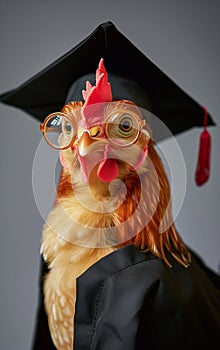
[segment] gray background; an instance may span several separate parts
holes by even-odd
[[[10,0],[0,3],[0,50],[1,54],[0,77],[0,93],[16,87],[73,47],[104,21],[110,20],[154,62],[187,92],[210,111],[218,126],[212,129],[212,170],[210,182],[201,188],[195,186],[194,175],[200,130],[194,129],[177,137],[184,157],[187,171],[187,190],[181,210],[176,220],[177,227],[185,241],[200,254],[211,268],[218,272],[220,242],[219,231],[219,206],[220,195],[219,182],[220,164],[219,153],[220,145],[219,136],[220,114],[219,110],[220,72],[219,68],[220,56],[219,44],[220,14],[219,1],[176,1],[120,1],[63,1],[49,0],[39,1]],[[39,251],[41,230],[44,220],[35,203],[32,185],[32,165],[40,139],[39,123],[21,111],[4,105],[0,105],[1,124],[1,179],[0,183],[1,203],[0,276],[0,313],[1,317],[0,334],[0,350],[26,350],[30,348],[36,312],[38,291]],[[42,210],[45,216],[52,205],[54,193],[50,193],[44,188],[45,206]],[[46,179],[49,170],[46,153],[41,160]],[[173,193],[175,203],[176,193]]]

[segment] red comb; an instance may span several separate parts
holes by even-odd
[[[96,71],[96,84],[94,87],[88,80],[86,83],[86,90],[83,90],[82,93],[85,102],[83,106],[82,111],[86,125],[90,124],[95,121],[96,121],[97,117],[101,123],[103,105],[101,103],[112,101],[112,95],[111,86],[108,80],[108,75],[105,68],[104,64],[104,60],[105,59],[101,58],[98,68]],[[95,105],[91,108],[86,108],[91,105]]]

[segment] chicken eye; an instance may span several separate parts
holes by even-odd
[[[140,129],[139,126],[139,121],[135,113],[124,111],[120,111],[117,113],[113,113],[109,115],[105,128],[105,131],[108,138],[111,142],[119,146],[125,147],[135,142],[139,134]]]
[[[133,134],[134,130],[134,122],[132,117],[128,114],[125,114],[121,116],[118,121],[117,132],[119,136],[124,137],[129,137]]]
[[[66,121],[64,121],[63,126],[63,131],[66,135],[70,135],[72,132],[72,126],[70,122]]]
[[[130,115],[126,114],[119,119],[118,128],[118,130],[121,135],[126,137],[131,135],[133,132],[133,119]]]

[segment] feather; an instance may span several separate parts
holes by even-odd
[[[73,325],[76,297],[76,279],[91,266],[103,257],[128,244],[133,244],[143,252],[150,251],[161,259],[170,267],[169,253],[183,266],[189,266],[190,256],[174,225],[170,203],[170,189],[163,165],[155,149],[149,132],[142,132],[132,146],[111,151],[118,164],[118,174],[117,179],[110,183],[102,182],[97,175],[99,164],[95,164],[90,174],[88,183],[84,182],[81,176],[77,148],[70,148],[60,151],[66,166],[62,170],[58,187],[56,201],[43,229],[41,250],[50,270],[44,282],[45,306],[47,312],[50,330],[53,341],[57,349],[73,349],[73,342],[74,334]],[[68,103],[62,110],[74,119],[80,125],[82,114],[82,103]],[[128,101],[117,101],[105,105],[103,118],[118,110],[128,106]],[[136,169],[132,165],[138,164],[142,150],[147,147],[147,156]],[[166,229],[161,233],[159,229],[161,222],[165,217],[166,223]],[[87,100],[93,88],[88,83],[85,95]],[[129,108],[138,114],[137,107],[130,103]],[[100,75],[97,79],[102,79]]]

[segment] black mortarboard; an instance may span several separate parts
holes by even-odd
[[[73,100],[83,100],[81,90],[85,88],[85,76],[96,71],[100,58],[104,58],[105,66],[108,73],[113,93],[113,97],[124,99],[132,99],[131,96],[135,96],[133,100],[140,107],[148,109],[148,100],[149,98],[152,113],[165,123],[173,135],[196,126],[203,126],[204,122],[204,108],[200,105],[180,88],[138,49],[121,33],[117,29],[111,22],[107,22],[100,25],[86,38],[74,48],[19,87],[3,94],[0,97],[1,102],[21,108],[41,121],[43,121],[49,113],[61,110],[67,99],[67,95]],[[206,114],[207,125],[215,125],[210,115]],[[159,135],[156,139],[161,139],[168,135]],[[111,73],[113,76],[115,82],[111,81]],[[144,99],[144,95],[149,97]]]
[[[24,110],[42,121],[50,113],[61,109],[65,103],[69,89],[75,80],[89,73],[93,73],[96,71],[100,58],[104,58],[105,66],[108,73],[116,73],[120,75],[124,75],[138,83],[145,89],[150,101],[152,113],[161,119],[174,134],[195,126],[202,126],[204,113],[203,108],[184,92],[124,36],[117,29],[111,22],[107,22],[98,26],[88,37],[67,53],[33,77],[19,87],[1,95],[0,98],[1,102],[18,107]],[[208,125],[215,125],[209,115]],[[82,95],[75,98],[82,100]]]

